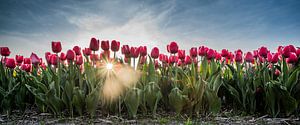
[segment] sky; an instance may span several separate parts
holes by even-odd
[[[76,45],[83,47],[88,47],[91,38],[95,37],[101,40],[117,40],[121,41],[121,45],[128,44],[131,46],[137,46],[144,45],[148,46],[148,52],[150,52],[152,47],[156,46],[160,48],[161,52],[166,52],[166,45],[172,41],[176,41],[179,45],[181,49],[188,49],[192,47],[197,47],[204,45],[214,49],[219,50],[226,48],[232,51],[239,49],[246,51],[251,51],[265,45],[273,51],[280,45],[287,45],[291,44],[300,47],[300,0],[129,0],[109,0],[105,1],[99,0],[0,0],[0,46],[8,46],[12,52],[12,55],[21,54],[25,56],[30,56],[31,52],[37,53],[42,58],[47,50],[51,52],[51,41],[61,41],[62,43],[64,52]]]

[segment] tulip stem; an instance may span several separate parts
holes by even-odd
[[[116,52],[114,52],[114,60],[116,57]]]

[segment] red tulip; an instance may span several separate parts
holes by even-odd
[[[57,65],[58,63],[58,56],[57,58],[56,54],[51,54],[50,59],[50,64],[53,65]]]
[[[262,57],[260,56],[259,56],[259,62],[262,63],[266,60]]]
[[[169,59],[169,63],[173,64],[174,63],[178,60],[177,56],[170,56]]]
[[[289,45],[290,51],[291,52],[292,52],[296,53],[296,49],[293,45]]]
[[[190,56],[186,56],[184,61],[186,65],[188,65],[192,63],[191,58]]]
[[[96,54],[91,54],[90,56],[90,60],[94,61],[98,61],[99,60],[99,56]]]
[[[170,53],[170,45],[167,45],[167,52]]]
[[[6,58],[5,63],[6,67],[11,68],[12,69],[16,67],[16,64],[14,58]]]
[[[221,60],[222,57],[220,53],[216,52],[215,53],[215,59],[217,60]]]
[[[298,57],[297,56],[294,52],[290,52],[289,58],[287,58],[287,63],[296,63],[298,61]]]
[[[253,62],[254,60],[254,58],[251,52],[247,52],[245,56],[245,61],[248,62]]]
[[[299,58],[300,54],[300,48],[298,48],[296,52],[296,54]]]
[[[253,57],[256,58],[258,57],[258,50],[254,50],[253,53]]]
[[[67,51],[66,57],[68,61],[73,61],[74,60],[76,55],[74,51],[70,49]]]
[[[112,40],[111,45],[111,50],[114,52],[119,51],[120,46],[120,42],[116,41],[117,40]]]
[[[30,57],[31,59],[32,64],[37,65],[40,63],[40,58],[34,53],[32,53]]]
[[[58,53],[61,52],[62,49],[61,42],[57,41],[59,42],[56,42],[52,41],[52,50],[54,53]]]
[[[184,60],[186,55],[185,54],[185,50],[178,50],[178,58],[182,60]]]
[[[62,52],[61,52],[60,56],[60,60],[65,61],[66,59],[66,54]]]
[[[4,56],[9,56],[11,52],[10,51],[8,47],[0,47],[1,55]]]
[[[196,47],[192,47],[190,50],[190,56],[193,58],[197,57],[197,48]]]
[[[207,54],[208,48],[204,46],[200,46],[198,50],[198,55],[201,56],[205,56]]]
[[[236,55],[238,52],[239,54],[243,54],[242,50],[240,49],[239,49],[235,51]]]
[[[274,54],[268,53],[267,58],[268,62],[273,63],[277,63],[279,59],[279,56],[278,58],[279,54],[277,53]]]
[[[208,60],[213,59],[211,58],[215,58],[215,51],[213,49],[209,49],[207,52],[207,55],[206,56]]]
[[[22,63],[24,59],[23,56],[19,55],[15,55],[17,56],[14,58],[16,58],[16,62],[20,64]]]
[[[82,50],[84,55],[87,56],[89,56],[91,53],[91,49],[90,48],[86,48]]]
[[[130,52],[131,57],[136,58],[139,56],[140,50],[139,51],[140,48],[135,47],[131,47]]]
[[[283,52],[283,46],[278,46],[277,51],[277,53],[282,54]]]
[[[125,63],[129,63],[129,59],[131,58],[124,58],[124,61]]]
[[[147,47],[145,46],[140,46],[139,49],[141,57],[142,56],[146,56],[147,54]]]
[[[155,59],[157,59],[159,55],[159,49],[156,47],[154,47],[151,52],[151,57]]]
[[[170,53],[174,54],[178,52],[178,48],[179,48],[176,42],[171,42],[169,46]]]
[[[95,38],[91,38],[90,44],[89,48],[93,51],[98,51],[99,49],[99,40],[98,40]]]
[[[31,64],[31,58],[24,58],[24,64]]]
[[[130,53],[130,49],[128,45],[123,45],[123,47],[121,49],[122,54],[129,55]]]
[[[141,56],[140,60],[140,64],[144,64],[146,62],[147,58],[147,56]]]
[[[74,51],[76,55],[81,55],[81,48],[78,46],[74,46],[73,48],[73,52]]]
[[[221,54],[222,57],[227,57],[229,53],[227,49],[222,49]]]
[[[282,51],[282,53],[283,57],[288,58],[291,52],[290,46],[285,46]]]
[[[21,67],[21,69],[27,72],[31,72],[31,68],[32,68],[31,64],[22,64]]]
[[[104,52],[100,53],[100,59],[103,59],[105,56],[106,59],[110,58],[110,51],[102,51]]]
[[[177,66],[182,66],[182,60],[180,58],[177,63]]]
[[[82,55],[78,55],[77,57],[76,55],[76,64],[79,65],[83,64],[83,60]]]
[[[49,62],[50,64],[50,60],[49,55],[51,55],[51,53],[49,52],[45,52],[45,58],[48,64]]]
[[[266,47],[262,46],[259,50],[258,54],[262,57],[267,58],[268,50]]]
[[[237,63],[241,63],[242,61],[242,54],[239,52],[237,52],[235,56],[235,60]]]
[[[108,40],[106,41],[101,41],[101,46],[102,50],[106,51],[109,50],[109,41]]]
[[[160,54],[159,56],[159,60],[164,63],[168,62],[168,56],[163,54]]]
[[[282,73],[277,69],[276,69],[274,74],[276,75],[274,76],[278,76]]]

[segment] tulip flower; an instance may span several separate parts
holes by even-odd
[[[241,63],[242,61],[242,54],[239,52],[237,52],[235,56],[235,60],[237,63]]]
[[[76,64],[78,65],[82,65],[83,64],[83,60],[82,55],[77,55],[76,58]]]
[[[221,56],[223,57],[227,57],[229,53],[227,49],[222,49],[221,52]]]
[[[101,46],[102,50],[107,51],[109,50],[109,41],[108,40],[106,41],[102,40],[104,41],[101,41]]]
[[[268,62],[273,63],[277,63],[279,59],[279,54],[277,53],[273,54],[269,53],[268,54],[267,58]]]
[[[147,54],[147,47],[145,46],[140,46],[139,49],[141,57],[142,56],[146,56]]]
[[[267,58],[268,50],[266,47],[262,46],[259,50],[258,54],[262,57]]]
[[[104,52],[100,53],[100,59],[103,59],[105,56],[105,59],[109,59],[110,57],[110,51],[102,51]]]
[[[140,60],[140,64],[144,64],[146,62],[147,58],[147,56],[141,56]]]
[[[196,47],[192,47],[190,50],[190,56],[193,58],[197,57],[197,48]]]
[[[298,48],[296,52],[296,54],[299,58],[300,56],[300,48]]]
[[[254,50],[253,53],[253,57],[256,58],[258,57],[258,50]]]
[[[119,51],[120,46],[120,42],[115,40],[112,40],[111,45],[111,49],[114,53],[115,52]]]
[[[135,47],[131,47],[130,52],[131,57],[136,58],[139,56],[140,52],[140,48]]]
[[[24,58],[24,62],[22,63],[27,64],[31,64],[31,58]]]
[[[178,59],[177,56],[170,56],[169,58],[169,62],[170,64],[174,64]]]
[[[74,60],[76,55],[74,51],[70,49],[67,51],[66,57],[68,61],[73,61]]]
[[[182,60],[180,58],[177,63],[177,66],[184,66],[182,64]]]
[[[282,51],[282,56],[286,58],[288,58],[291,52],[290,47],[291,46],[285,46]]]
[[[90,56],[90,60],[94,61],[98,61],[99,59],[99,58],[98,54],[91,54]]]
[[[274,74],[275,76],[279,76],[281,74],[280,70],[276,69]]]
[[[61,52],[62,49],[61,42],[57,41],[59,42],[56,42],[52,41],[52,50],[54,53],[58,53]]]
[[[13,69],[17,66],[16,65],[14,58],[7,58],[5,61],[6,68],[7,67]]]
[[[185,50],[178,50],[178,58],[182,60],[184,60],[186,55],[185,54]]]
[[[17,63],[20,64],[22,63],[24,59],[23,56],[19,55],[15,55],[17,56],[15,58]]]
[[[58,58],[56,54],[51,54],[50,59],[50,64],[53,65],[57,65],[58,63]]]
[[[124,62],[127,63],[129,63],[129,58],[124,58]]]
[[[121,50],[122,54],[129,55],[130,53],[130,49],[128,45],[123,45]]]
[[[171,42],[169,46],[170,53],[173,54],[177,53],[178,52],[178,48],[179,48],[176,42]]]
[[[246,62],[250,62],[250,63],[254,61],[254,58],[251,52],[247,52],[245,56],[245,60]]]
[[[36,65],[37,66],[40,62],[40,58],[34,53],[32,53],[30,57],[31,59],[32,64]]]
[[[290,52],[290,54],[288,58],[287,59],[287,63],[291,63],[289,64],[296,63],[298,61],[298,57],[297,56],[294,52]]]
[[[91,53],[91,49],[90,48],[86,48],[82,50],[82,51],[85,56],[89,56]]]
[[[167,45],[167,52],[170,53],[170,45]]]
[[[0,47],[0,51],[2,56],[6,56],[5,57],[10,55],[11,52],[10,51],[8,47]]]
[[[95,38],[91,38],[90,44],[89,48],[93,51],[98,51],[99,49],[99,40],[98,40]]]
[[[198,50],[198,55],[201,56],[205,56],[207,54],[208,48],[204,46],[200,46]]]
[[[216,52],[215,53],[215,59],[217,60],[221,60],[222,57],[220,53]]]
[[[283,52],[283,46],[278,46],[277,51],[277,53],[282,54]]]
[[[208,49],[207,54],[206,56],[208,60],[213,59],[211,58],[215,58],[215,51],[212,49]]]
[[[31,64],[22,64],[21,67],[21,69],[27,72],[31,72],[32,67]]]
[[[156,47],[154,47],[151,52],[151,57],[155,59],[157,59],[159,56],[159,49]]]
[[[293,45],[289,45],[290,52],[292,52],[296,53],[296,49]]]
[[[76,55],[81,55],[81,48],[78,46],[74,46],[73,48],[73,52],[74,51]]]
[[[60,59],[61,61],[65,61],[66,59],[66,54],[62,52],[60,55]]]
[[[188,65],[192,63],[191,58],[190,56],[186,56],[184,62],[187,66]]]

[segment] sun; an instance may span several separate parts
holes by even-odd
[[[113,64],[112,63],[108,63],[107,62],[106,67],[108,70],[112,70],[113,68]]]

